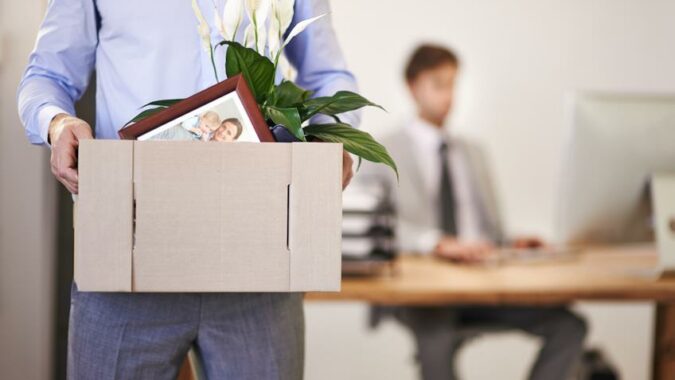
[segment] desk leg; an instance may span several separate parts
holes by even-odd
[[[653,380],[670,380],[675,379],[675,304],[669,303],[658,303],[656,307],[656,316],[654,338],[654,355],[652,373]]]

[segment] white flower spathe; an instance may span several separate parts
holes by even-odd
[[[266,19],[270,9],[271,4],[271,0],[245,0],[245,6],[247,14],[250,20],[254,23],[263,23]]]
[[[208,23],[204,17],[202,12],[198,5],[196,0],[192,0],[192,8],[198,21],[198,27],[197,27],[202,43],[203,49],[212,55],[211,46],[210,29]]]
[[[270,27],[268,41],[270,56],[274,58],[276,56],[280,46],[281,40],[284,34],[292,21],[294,13],[294,8],[295,0],[272,0],[271,6]]]
[[[255,39],[255,48],[260,54],[264,54],[264,51],[266,43],[266,28],[265,26],[267,18],[270,12],[271,0],[245,0],[245,6],[248,17],[253,26],[253,32]]]
[[[266,24],[262,24],[262,25],[258,27],[255,36],[257,38],[256,47],[256,51],[263,55],[265,54],[265,47],[267,43],[267,35],[265,25]]]
[[[291,24],[294,14],[294,10],[295,0],[275,0],[275,10],[276,16],[279,21],[280,27],[279,36],[281,38]]]
[[[249,24],[246,28],[244,34],[244,38],[242,43],[244,46],[253,48],[255,44],[255,36],[253,24]]]
[[[225,39],[226,39],[225,27],[222,19],[219,13],[219,11],[215,2],[214,0],[214,23],[220,35]]]
[[[229,41],[235,41],[237,32],[243,21],[244,9],[244,0],[227,0],[223,13],[223,27],[225,35],[224,38]]]
[[[308,27],[313,23],[317,21],[328,14],[323,14],[318,16],[302,21],[296,24],[289,34],[289,35],[284,42],[281,48],[282,51],[295,37],[301,33]]]
[[[278,66],[281,73],[283,77],[287,80],[291,81],[295,81],[297,76],[297,72],[287,59],[285,55],[281,54],[279,58]]]

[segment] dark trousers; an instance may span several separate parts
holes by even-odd
[[[499,331],[515,329],[542,338],[543,345],[530,372],[529,380],[568,380],[572,373],[581,355],[583,344],[587,329],[585,321],[565,307],[410,307],[398,309],[395,313],[398,320],[410,329],[415,338],[422,379],[427,380],[458,380],[454,364],[455,355],[462,343],[472,336],[491,331]]]

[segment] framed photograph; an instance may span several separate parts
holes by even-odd
[[[177,103],[166,109],[128,126],[119,131],[120,138],[143,141],[150,140],[169,140],[231,142],[275,142],[274,138],[268,127],[248,86],[242,75],[237,75]]]

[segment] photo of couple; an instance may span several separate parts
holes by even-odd
[[[138,137],[138,140],[210,141],[219,142],[260,142],[258,137],[238,97],[234,94],[229,94],[151,131]]]

